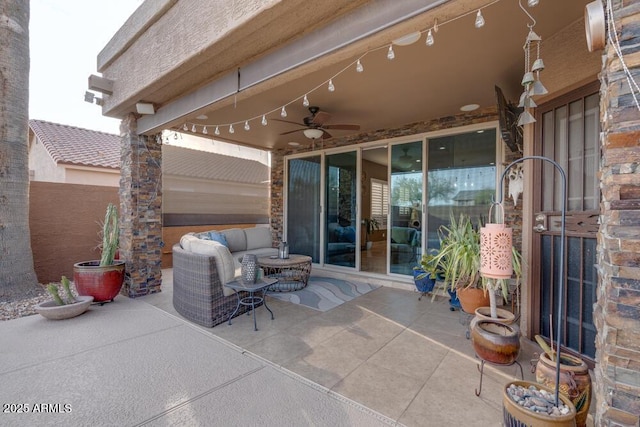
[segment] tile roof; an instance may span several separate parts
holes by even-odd
[[[120,169],[120,137],[117,135],[39,120],[29,120],[29,125],[31,129],[43,144],[56,163],[81,165],[116,169]]]
[[[270,178],[269,167],[258,161],[203,151],[168,145],[162,145],[163,174],[175,175],[210,180],[247,183],[247,184],[265,184]]]

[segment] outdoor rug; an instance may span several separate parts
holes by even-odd
[[[350,281],[325,277],[310,277],[307,286],[300,290],[292,292],[269,292],[269,297],[297,304],[303,305],[322,312],[327,311],[355,298],[365,294],[379,287],[379,285],[375,285],[364,282]]]

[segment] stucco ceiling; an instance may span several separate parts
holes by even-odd
[[[309,112],[300,99],[307,93],[310,104],[332,115],[327,124],[360,124],[360,131],[330,130],[333,136],[340,137],[460,114],[460,106],[477,103],[481,109],[496,106],[494,85],[500,86],[509,100],[517,101],[521,91],[520,82],[524,69],[523,44],[532,22],[522,10],[517,0],[501,0],[482,8],[482,14],[487,24],[480,29],[474,28],[475,12],[448,22],[440,22],[433,46],[425,46],[426,33],[422,33],[418,42],[408,46],[393,45],[395,60],[387,59],[389,43],[393,38],[417,30],[422,31],[433,26],[437,8],[345,48],[339,54],[327,56],[288,73],[287,77],[276,79],[181,117],[168,121],[164,127],[182,131],[186,122],[188,134],[196,124],[196,134],[229,142],[269,149],[285,148],[289,142],[311,145],[302,132],[284,133],[304,128],[303,119]],[[551,43],[560,41],[555,35],[570,26],[580,25],[587,0],[542,0],[535,8],[526,8],[537,21],[533,30],[542,37],[541,57],[545,59],[545,48]],[[561,63],[553,63],[539,75],[543,84],[546,76],[560,71]],[[356,72],[354,62],[360,57],[364,72]],[[328,91],[326,81],[333,76],[334,92]],[[287,105],[287,117],[283,119],[279,113],[282,105]],[[263,127],[260,122],[264,113],[269,124]],[[249,120],[250,131],[243,130],[245,120]],[[208,136],[201,133],[203,125],[207,125]],[[219,125],[220,135],[214,135],[215,125]],[[229,132],[229,123],[234,123],[234,133]],[[280,122],[275,119],[291,121],[301,125]]]

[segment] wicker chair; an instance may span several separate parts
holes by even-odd
[[[237,296],[233,294],[225,296],[213,256],[201,255],[186,251],[177,243],[172,249],[173,253],[173,304],[176,311],[188,320],[206,327],[213,327],[228,320],[230,316],[237,307]],[[248,306],[240,306],[237,315],[247,312]]]

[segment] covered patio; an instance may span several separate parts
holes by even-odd
[[[118,296],[113,303],[93,306],[80,317],[63,321],[49,321],[37,315],[0,323],[0,345],[13,351],[3,359],[1,399],[8,403],[17,395],[32,408],[29,413],[2,414],[3,425],[200,425],[351,425],[356,426],[399,425],[413,426],[500,425],[502,418],[501,394],[505,383],[519,376],[516,366],[503,367],[485,366],[481,397],[476,397],[480,376],[470,342],[465,337],[465,319],[460,312],[451,312],[446,299],[417,301],[419,293],[383,286],[324,313],[267,297],[276,318],[272,321],[263,308],[257,308],[259,332],[254,331],[251,315],[236,317],[230,327],[225,323],[212,328],[199,327],[175,314],[172,304],[171,269],[163,270],[163,292],[135,299]],[[525,342],[519,360],[523,366],[525,379],[533,380],[528,364],[536,347]],[[57,413],[34,413],[33,404],[57,404],[65,410]]]
[[[288,239],[293,251],[313,257],[314,268],[394,282],[399,291],[412,292],[411,270],[419,255],[438,242],[435,232],[447,208],[484,212],[494,194],[518,194],[505,207],[524,261],[520,326],[525,337],[550,336],[558,282],[568,281],[566,318],[561,318],[565,346],[594,366],[596,424],[634,426],[640,422],[640,342],[636,332],[640,326],[638,248],[638,121],[637,66],[638,9],[635,2],[595,1],[601,12],[584,13],[588,0],[325,1],[312,7],[300,0],[236,1],[165,0],[144,2],[98,55],[98,75],[90,77],[89,88],[103,94],[102,113],[122,119],[121,254],[127,262],[125,293],[134,298],[162,291],[161,226],[163,219],[160,179],[162,131],[184,132],[268,150],[271,154],[270,223],[274,244]],[[562,164],[569,175],[568,261],[560,258],[560,204],[565,200],[553,168],[528,164],[514,176],[521,191],[497,181],[506,164],[524,156],[547,156]],[[390,200],[378,215],[387,221],[379,238],[385,252],[382,271],[366,271],[363,223],[375,209],[370,197],[375,183]],[[443,178],[450,188],[436,198],[437,178]],[[557,266],[567,264],[567,277],[557,278]],[[406,239],[397,241],[393,227],[401,227]],[[412,186],[394,186],[405,175]],[[482,183],[481,191],[469,188]]]

